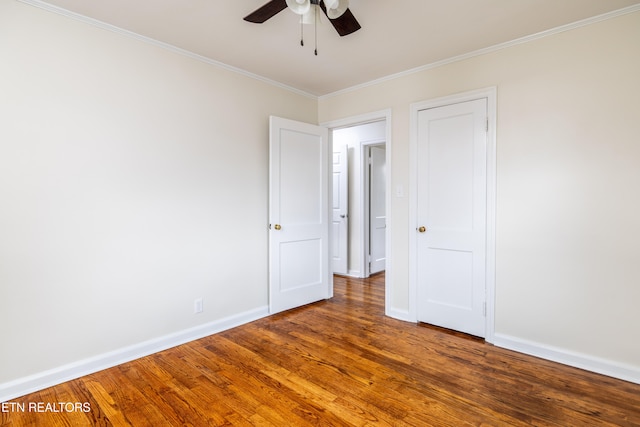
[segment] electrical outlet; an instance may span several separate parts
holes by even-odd
[[[203,299],[201,298],[199,298],[194,300],[194,313],[201,313],[203,310]]]

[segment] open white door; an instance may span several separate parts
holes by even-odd
[[[348,147],[345,143],[337,147],[334,147],[333,156],[333,189],[332,198],[333,202],[332,211],[332,257],[333,273],[346,275],[348,272],[348,168]]]
[[[269,309],[272,314],[331,297],[332,286],[329,263],[329,146],[327,129],[313,125],[272,116],[270,122],[269,245]]]
[[[387,220],[386,215],[386,150],[384,145],[374,145],[369,148],[369,244],[369,273],[374,274],[385,270],[386,254],[386,224]]]

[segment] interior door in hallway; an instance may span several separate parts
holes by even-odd
[[[348,273],[348,235],[349,229],[348,206],[349,199],[348,190],[348,146],[345,144],[341,144],[333,149],[333,162],[332,173],[333,177],[332,206],[332,228],[331,232],[332,242],[332,249],[331,253],[333,273],[345,275]]]
[[[478,336],[485,337],[486,187],[487,99],[479,99],[445,106],[418,111],[417,132],[417,220],[416,237],[417,314],[418,320]]]
[[[385,270],[386,256],[386,225],[387,221],[386,210],[386,150],[384,145],[374,145],[369,147],[369,236],[369,273],[374,274]]]
[[[269,237],[269,309],[272,314],[330,297],[332,293],[332,277],[329,264],[329,146],[327,129],[313,125],[271,116],[270,124]]]

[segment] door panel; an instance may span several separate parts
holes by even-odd
[[[332,222],[332,252],[331,250],[333,272],[339,274],[348,274],[348,165],[348,146],[345,144],[338,147],[334,148],[333,157],[333,167]]]
[[[429,200],[427,205],[430,228],[463,230],[468,231],[472,229],[473,197],[473,156],[474,152],[473,137],[473,123],[474,117],[471,113],[458,116],[428,119],[429,132],[427,136],[429,143],[427,155],[427,171],[426,176]]]
[[[270,176],[269,213],[270,217],[269,260],[269,312],[274,313],[327,298],[331,295],[329,271],[329,254],[328,237],[329,229],[328,134],[326,129],[312,125],[271,116],[270,127]]]
[[[324,204],[321,196],[324,184],[322,180],[323,175],[321,169],[324,165],[322,161],[323,139],[319,136],[289,129],[282,129],[280,133],[280,167],[279,171],[280,199],[280,220],[290,225],[297,224],[321,224],[323,215],[322,209]]]
[[[314,286],[322,280],[322,274],[320,261],[322,257],[322,243],[320,239],[304,239],[296,241],[282,243],[279,248],[280,265],[281,269],[280,292],[284,292],[305,287]]]
[[[485,336],[485,312],[486,208],[486,131],[487,103],[485,98],[441,107],[418,111],[418,145],[417,149],[418,173],[417,222],[426,229],[419,230],[416,242],[417,264],[418,320],[480,336]]]
[[[472,289],[473,253],[468,251],[461,251],[429,248],[427,256],[427,269],[432,271],[431,277],[432,281],[427,283],[427,291],[430,301],[442,305],[471,311],[473,302],[472,293]],[[448,286],[441,286],[444,282]]]

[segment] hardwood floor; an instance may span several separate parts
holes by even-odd
[[[335,278],[335,298],[267,318],[8,402],[0,414],[1,426],[81,426],[85,425],[124,426],[201,426],[214,425],[305,426],[309,425],[364,426],[380,425],[399,426],[640,426],[640,386],[493,347],[482,340],[430,326],[411,324],[384,317],[384,274],[369,280]],[[58,402],[76,402],[87,407],[55,408]],[[33,412],[28,408],[45,408],[63,412]]]

